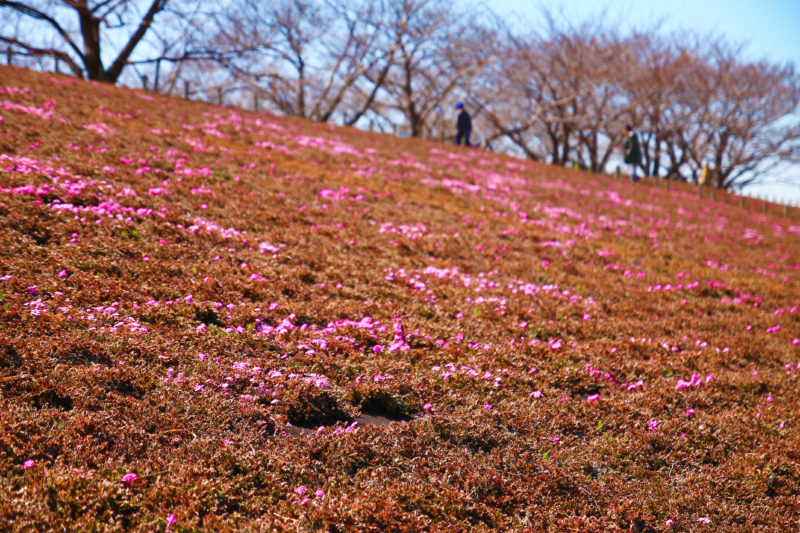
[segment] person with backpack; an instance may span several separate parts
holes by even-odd
[[[464,141],[465,146],[470,147],[471,121],[470,116],[464,108],[463,102],[458,102],[455,108],[461,110],[457,118],[457,125],[456,144],[460,145]]]
[[[642,158],[641,149],[638,138],[631,125],[626,125],[625,130],[626,138],[624,157],[624,163],[632,165],[632,169],[631,178],[634,184],[639,180],[636,174],[638,165],[639,167],[642,163]]]

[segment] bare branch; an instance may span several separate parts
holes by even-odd
[[[50,25],[76,55],[84,60],[84,55],[79,47],[77,46],[68,33],[54,18],[44,12],[40,11],[25,3],[5,0],[0,0],[0,7],[8,7],[34,19],[43,21]]]

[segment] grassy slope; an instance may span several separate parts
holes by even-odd
[[[217,107],[2,66],[0,80],[0,520],[16,529],[164,529],[167,515],[176,515],[171,530],[459,530],[476,529],[631,531],[694,530],[797,530],[800,486],[798,462],[800,223],[698,199],[687,189],[664,191],[476,151]],[[388,425],[350,424],[360,413],[414,419]]]

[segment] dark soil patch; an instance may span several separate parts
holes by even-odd
[[[48,408],[56,408],[68,411],[73,410],[73,400],[71,397],[61,393],[54,389],[51,389],[34,396],[32,403],[37,409]]]

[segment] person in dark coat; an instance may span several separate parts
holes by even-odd
[[[456,109],[460,109],[461,111],[458,116],[457,121],[457,125],[456,144],[462,144],[462,139],[466,146],[470,147],[471,121],[470,116],[465,109],[462,102],[458,102],[456,105]]]
[[[625,146],[624,160],[626,164],[632,165],[631,179],[635,183],[639,180],[636,174],[638,165],[639,167],[642,163],[642,158],[641,149],[638,138],[631,125],[626,125],[625,132],[627,138]]]

